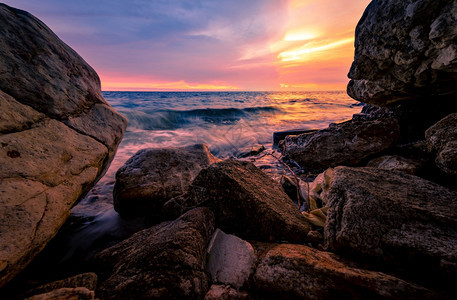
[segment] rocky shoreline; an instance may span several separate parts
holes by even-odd
[[[0,295],[14,299],[320,299],[328,298],[385,299],[451,299],[457,296],[454,285],[457,280],[457,77],[457,1],[410,1],[373,0],[357,25],[355,59],[350,71],[349,95],[366,104],[361,113],[344,123],[330,125],[327,129],[286,136],[279,144],[282,162],[293,161],[300,166],[277,182],[248,161],[267,154],[252,152],[242,159],[222,161],[211,154],[205,145],[165,149],[142,149],[117,171],[114,192],[114,209],[126,220],[144,220],[133,230],[101,241],[88,262],[67,272],[68,278],[49,283],[40,282],[40,268],[16,277],[53,237],[68,217],[70,209],[102,175],[113,157],[127,122],[107,104],[101,95],[98,76],[77,54],[62,42],[42,23],[28,13],[0,4],[1,24],[0,106],[1,219],[0,226]],[[40,89],[50,83],[48,72],[52,73],[54,85],[47,90]],[[30,44],[12,43],[24,39]]]

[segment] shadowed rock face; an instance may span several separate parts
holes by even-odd
[[[112,159],[126,127],[126,120],[108,105],[101,95],[99,78],[95,71],[75,52],[58,38],[46,25],[28,13],[0,4],[0,211],[0,287],[22,270],[56,233],[68,216],[71,208],[93,185],[103,174]]]
[[[457,175],[457,113],[449,115],[428,129],[425,134],[427,143],[428,150],[436,155],[435,162],[438,167],[448,174]]]
[[[266,241],[285,240],[293,242],[301,242],[306,241],[306,237],[311,227],[278,183],[274,181],[263,172],[251,163],[227,160],[212,165],[200,172],[193,182],[186,197],[186,206],[209,206],[214,212],[217,226],[229,233],[233,233],[244,238]]]
[[[303,245],[279,244],[271,244],[269,249],[262,254],[253,279],[254,285],[262,299],[428,299],[439,296],[426,289],[386,274],[361,269],[352,266],[334,254],[317,250]]]
[[[101,273],[97,296],[103,299],[202,299],[209,287],[209,278],[205,270],[206,248],[209,240],[214,230],[214,214],[207,208],[197,208],[188,212],[172,222],[165,222],[137,233],[120,243],[99,253],[94,259]]]
[[[155,149],[143,149],[139,151],[126,162],[116,173],[116,182],[114,188],[114,207],[117,212],[122,215],[160,215],[162,207],[165,202],[186,192],[189,186],[201,170],[221,160],[211,154],[208,148],[205,144],[198,144],[179,148]]]
[[[451,94],[457,95],[457,88],[455,84],[457,77],[457,17],[457,1],[443,0],[434,1],[422,0],[408,0],[404,1],[384,0],[373,0],[367,8],[356,29],[355,58],[349,73],[351,80],[348,86],[348,94],[356,100],[377,105],[387,105],[400,100],[423,99],[431,96]]]
[[[368,258],[395,269],[407,268],[415,276],[429,280],[441,279],[443,285],[447,279],[451,282],[456,279],[457,263],[457,193],[421,178],[397,172],[371,168],[358,168],[336,167],[329,184],[327,198],[329,207],[325,229],[325,240],[328,250]]]
[[[287,136],[282,145],[282,153],[293,159],[303,167],[321,171],[333,166],[342,165],[354,166],[359,164],[371,156],[387,150],[396,144],[400,135],[400,130],[397,121],[392,118],[388,119],[384,119],[372,120],[363,122],[359,121],[350,121],[338,124],[329,125],[329,128],[312,133],[293,136]]]

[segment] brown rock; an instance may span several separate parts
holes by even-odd
[[[215,212],[216,226],[228,233],[232,233],[243,238],[266,241],[279,240],[287,240],[293,242],[305,242],[310,226],[300,214],[297,208],[285,193],[280,185],[251,163],[232,160],[227,160],[211,166],[201,171],[190,187],[190,192],[185,198],[184,206],[208,206]]]
[[[329,207],[324,235],[327,249],[353,256],[364,257],[374,262],[380,262],[386,267],[396,270],[405,269],[411,276],[432,281],[438,281],[442,284],[456,279],[457,267],[457,193],[421,178],[398,172],[369,168],[336,167],[330,182],[328,196]]]
[[[435,163],[440,169],[449,174],[457,175],[457,113],[449,115],[428,129],[425,134],[427,143],[428,150],[436,155]]]
[[[160,214],[163,204],[167,201],[186,192],[188,187],[202,169],[220,160],[212,155],[206,145],[202,144],[179,148],[159,149],[143,149],[138,152],[126,162],[124,166],[119,169],[116,174],[116,182],[114,188],[114,204],[115,210],[121,214],[132,215]]]
[[[449,94],[457,94],[455,83],[457,76],[457,30],[455,25],[457,10],[457,3],[453,1],[412,1],[374,0],[368,6],[357,26],[355,41],[355,58],[349,73],[351,80],[348,86],[348,94],[355,99],[362,102],[380,105],[385,105],[402,100],[412,100]]]
[[[24,299],[27,300],[94,300],[94,293],[95,292],[83,287],[78,287],[76,288],[62,288],[51,291],[46,293],[35,295]]]
[[[336,255],[300,245],[281,244],[275,245],[259,258],[259,264],[253,279],[257,293],[264,299],[399,299],[428,299],[438,296],[424,288],[383,273],[365,270],[350,266]]]
[[[137,233],[128,239],[96,255],[95,261],[102,273],[101,282],[96,294],[103,299],[194,299],[203,298],[209,287],[209,279],[205,269],[206,247],[214,229],[214,216],[208,208],[196,208],[183,215],[175,221],[163,223]]]
[[[69,288],[74,289],[83,287],[90,291],[95,291],[97,284],[97,275],[94,273],[82,273],[84,274],[79,274],[71,277],[41,285],[25,293],[24,297],[30,297],[34,295],[46,294],[53,291],[65,288]]]
[[[0,287],[21,271],[57,232],[68,216],[71,208],[91,187],[101,176],[108,166],[117,148],[126,126],[126,120],[109,106],[101,95],[99,78],[93,69],[76,53],[56,36],[45,24],[26,12],[0,4],[0,166],[0,248]]]
[[[295,136],[288,136],[284,141],[282,150],[283,154],[291,158],[303,167],[321,171],[333,166],[342,165],[355,166],[375,154],[385,151],[394,146],[399,138],[400,133],[397,121],[393,119],[377,119],[363,122],[357,121],[350,121],[338,124],[332,124],[329,128],[312,133]]]
[[[248,299],[248,294],[245,292],[241,292],[236,290],[228,285],[219,285],[213,284],[210,288],[204,299],[207,300],[241,300]]]
[[[322,243],[323,241],[323,235],[317,231],[310,231],[308,234],[308,240],[312,243],[317,245]]]

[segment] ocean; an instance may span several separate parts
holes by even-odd
[[[180,92],[103,92],[104,96],[109,103],[129,120],[127,131],[112,163],[102,183],[113,179],[114,173],[125,161],[139,150],[145,148],[181,147],[197,143],[206,143],[213,154],[221,158],[235,157],[245,149],[257,144],[262,144],[269,150],[272,146],[272,132],[293,129],[321,129],[327,127],[330,123],[342,121],[361,111],[360,104],[347,96],[345,92]]]
[[[131,220],[123,220],[113,209],[112,192],[115,180],[115,173],[126,161],[140,149],[153,148],[179,147],[199,143],[206,143],[213,154],[221,159],[234,157],[256,145],[264,145],[267,151],[273,151],[273,132],[295,129],[325,129],[330,123],[339,122],[351,118],[353,114],[361,111],[361,104],[348,97],[345,91],[335,92],[103,92],[105,99],[117,110],[129,119],[129,123],[125,135],[109,168],[104,176],[80,203],[72,209],[72,217],[83,221],[72,227],[72,233],[66,232],[67,254],[64,259],[68,259],[80,252],[86,252],[98,240],[107,236],[117,236],[125,234],[126,227],[133,231]],[[269,155],[261,159],[252,161],[259,167],[274,176],[286,172],[281,164]]]

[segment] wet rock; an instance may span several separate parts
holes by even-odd
[[[328,203],[329,207],[324,235],[326,246],[329,250],[352,256],[356,256],[398,271],[406,270],[409,276],[445,286],[456,280],[457,266],[457,193],[441,186],[418,177],[398,172],[371,168],[358,168],[338,167],[334,169],[328,192]]]
[[[261,256],[253,279],[255,288],[262,299],[364,299],[429,299],[437,295],[424,288],[383,273],[365,270],[351,266],[332,253],[321,251],[301,245],[281,244],[274,245]]]
[[[435,162],[440,169],[449,174],[457,175],[457,113],[449,115],[431,127],[425,132],[428,150],[436,155]]]
[[[46,293],[35,295],[24,299],[27,300],[95,300],[94,293],[95,292],[83,287],[78,287],[76,288],[62,288],[51,291]]]
[[[207,270],[211,275],[213,283],[214,282],[230,285],[235,288],[238,289],[242,287],[248,279],[253,270],[255,260],[254,249],[249,243],[233,235],[229,235],[218,229],[214,233],[212,238],[208,246],[208,253]]]
[[[256,144],[245,148],[238,151],[237,157],[240,158],[245,158],[253,156],[256,156],[262,153],[265,149],[265,147],[261,144]]]
[[[56,281],[41,285],[27,292],[23,297],[31,297],[34,295],[47,294],[47,293],[62,289],[68,289],[85,288],[90,291],[95,291],[97,284],[97,275],[94,273],[85,273],[83,274],[79,274],[71,277]],[[74,293],[74,290],[70,292]]]
[[[241,300],[248,299],[248,293],[244,292],[237,291],[237,290],[227,285],[219,285],[213,284],[208,292],[205,296],[204,300]]]
[[[400,133],[398,124],[395,119],[377,119],[363,122],[357,121],[350,121],[338,124],[331,124],[329,128],[312,133],[286,137],[282,149],[283,154],[291,158],[303,167],[310,169],[321,171],[334,166],[341,165],[356,166],[373,155],[387,150],[396,144],[399,138]]]
[[[227,160],[211,166],[201,171],[190,187],[189,194],[182,198],[182,205],[189,207],[196,206],[208,206],[214,211],[217,226],[226,232],[231,233],[243,238],[267,241],[280,240],[287,240],[293,242],[305,242],[310,226],[299,213],[298,209],[284,192],[280,185],[251,163],[232,160]]]
[[[220,160],[212,155],[206,145],[202,144],[194,145],[180,148],[158,149],[144,149],[139,151],[124,164],[116,173],[116,182],[114,188],[114,207],[117,212],[124,215],[146,215],[151,214],[160,215],[163,204],[167,201],[186,192],[187,188],[202,169]]]
[[[206,248],[214,229],[214,216],[208,208],[197,208],[190,211],[173,221],[163,223],[137,233],[120,243],[97,254],[94,261],[99,271],[99,278],[101,282],[97,290],[97,297],[104,299],[194,299],[203,298],[209,288],[209,279],[205,270]]]
[[[455,83],[457,76],[457,30],[455,25],[457,12],[457,3],[453,1],[413,1],[375,0],[370,3],[357,26],[355,41],[355,58],[349,73],[351,80],[348,86],[348,94],[355,99],[364,102],[379,105],[387,105],[397,101],[429,98],[438,95],[457,94]]]
[[[80,56],[64,43],[42,22],[26,12],[0,4],[0,166],[0,245],[0,287],[5,284],[24,268],[57,232],[68,216],[71,208],[93,185],[103,174],[110,162],[122,137],[127,123],[126,119],[113,110],[102,97],[98,75]]]
[[[294,135],[298,135],[308,133],[312,133],[318,131],[316,130],[311,130],[298,129],[294,130],[291,130],[275,132],[273,134],[273,144],[276,145],[277,145],[287,137],[285,136]]]

